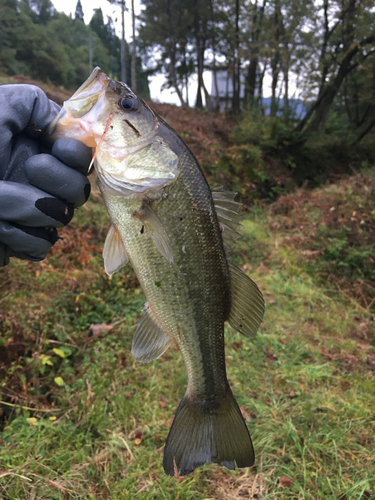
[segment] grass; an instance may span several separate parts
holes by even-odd
[[[233,260],[247,271],[263,291],[267,306],[265,318],[259,333],[252,341],[226,328],[226,353],[228,376],[252,435],[256,452],[256,464],[252,469],[232,471],[209,464],[182,479],[168,478],[161,469],[163,448],[174,413],[185,390],[186,376],[181,354],[172,348],[157,361],[144,365],[135,362],[130,354],[132,338],[144,300],[130,266],[110,279],[104,273],[100,251],[109,223],[96,190],[90,201],[79,211],[50,256],[40,264],[16,261],[0,271],[0,400],[2,433],[0,439],[0,496],[1,500],[74,499],[273,499],[375,499],[375,379],[374,344],[368,336],[360,335],[364,327],[371,330],[375,324],[369,311],[308,272],[295,247],[272,225],[281,217],[255,207],[242,225],[243,236]]]

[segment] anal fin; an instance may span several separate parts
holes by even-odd
[[[246,336],[253,336],[257,331],[263,318],[265,307],[263,296],[257,285],[239,268],[228,261],[230,274],[231,298],[232,303],[228,321],[233,328]]]
[[[127,253],[120,233],[116,226],[112,224],[108,232],[105,242],[103,250],[103,255],[105,270],[108,275],[111,276],[125,265],[129,260],[128,254]]]
[[[133,357],[139,362],[147,363],[160,357],[168,348],[171,344],[172,340],[157,323],[150,308],[145,304],[145,311],[139,322],[133,339],[132,352]]]

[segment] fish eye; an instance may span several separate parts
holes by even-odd
[[[138,108],[138,103],[137,99],[129,96],[119,100],[121,101],[119,103],[124,110],[127,111],[136,111]]]

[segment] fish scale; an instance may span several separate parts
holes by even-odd
[[[263,316],[264,304],[262,295],[255,283],[228,260],[226,250],[238,236],[239,204],[233,201],[234,194],[219,190],[211,191],[195,158],[180,136],[125,84],[109,79],[98,67],[65,105],[50,127],[51,138],[73,137],[89,145],[96,144],[95,163],[100,188],[112,223],[104,245],[103,255],[106,272],[111,275],[131,260],[147,302],[133,339],[132,354],[139,362],[157,360],[174,341],[181,351],[188,373],[188,386],[178,408],[166,442],[163,464],[168,475],[185,475],[206,462],[215,462],[230,468],[251,466],[254,462],[254,451],[248,430],[229,385],[226,374],[224,344],[224,324],[227,320],[232,327],[246,335],[255,335]]]
[[[106,196],[106,205],[112,221],[122,234],[128,254],[151,309],[158,312],[158,317],[167,334],[172,336],[181,350],[187,367],[190,393],[203,396],[206,391],[212,394],[222,392],[226,382],[223,339],[223,330],[230,299],[229,282],[226,257],[219,236],[218,221],[215,227],[211,221],[214,217],[212,205],[206,201],[207,195],[202,188],[192,200],[188,195],[186,186],[191,175],[196,176],[193,159],[186,154],[181,158],[182,172],[179,179],[165,189],[166,198],[153,203],[153,208],[163,222],[170,239],[175,263],[171,264],[159,253],[147,232],[141,233],[142,223],[131,215],[139,210],[142,203]],[[218,242],[214,253],[211,241],[216,237]],[[196,346],[199,341],[202,345],[201,351],[197,351]],[[184,162],[191,162],[190,168],[184,168]],[[205,380],[210,381],[209,392]],[[176,217],[167,217],[171,212]],[[156,282],[162,285],[157,287]]]

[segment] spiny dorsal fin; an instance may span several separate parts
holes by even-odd
[[[231,296],[232,305],[228,321],[233,328],[246,336],[253,336],[257,331],[263,318],[265,306],[263,297],[257,285],[238,267],[228,261],[230,274]]]
[[[112,223],[111,225],[106,238],[103,250],[103,255],[105,270],[108,275],[111,276],[125,265],[129,260],[121,235],[117,228]]]
[[[149,204],[144,203],[142,207],[139,211],[134,213],[133,216],[137,218],[141,221],[149,235],[150,235],[156,247],[169,263],[173,263],[173,253],[169,238],[166,230],[162,222],[159,217]]]
[[[158,324],[154,317],[152,312],[147,303],[145,305],[145,311],[139,322],[133,339],[132,350],[132,354],[137,361],[147,363],[160,357],[168,348],[171,344],[172,340],[163,330]]]
[[[241,204],[234,201],[233,200],[237,193],[228,191],[224,191],[222,187],[216,187],[211,190],[216,212],[217,214],[222,231],[222,236],[227,247],[230,247],[241,235],[237,230],[242,217],[239,212]]]

